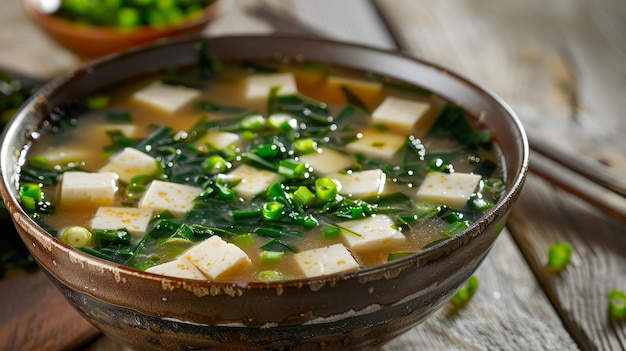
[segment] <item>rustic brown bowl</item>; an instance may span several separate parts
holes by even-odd
[[[5,131],[0,153],[1,194],[21,237],[44,271],[79,312],[105,334],[137,349],[286,350],[361,350],[383,344],[419,323],[444,305],[482,262],[504,226],[508,213],[518,197],[527,172],[528,144],[518,119],[507,105],[487,90],[439,66],[399,54],[324,40],[254,36],[250,37],[198,38],[171,41],[113,56],[87,65],[48,84],[23,107]],[[283,282],[245,284],[188,280],[155,275],[116,265],[76,250],[55,239],[33,221],[20,207],[16,186],[19,166],[32,134],[55,108],[71,100],[91,93],[109,84],[171,66],[191,64],[197,60],[200,39],[208,41],[208,54],[226,60],[308,60],[366,70],[417,84],[463,107],[493,131],[506,159],[506,192],[494,207],[463,233],[412,256],[352,273]]]
[[[220,1],[216,0],[206,7],[198,18],[191,18],[180,25],[157,28],[145,26],[130,30],[123,30],[107,27],[98,27],[75,23],[53,15],[43,13],[38,10],[31,0],[23,0],[22,2],[25,13],[38,27],[59,44],[77,55],[81,60],[86,61],[98,58],[113,53],[122,51],[160,39],[171,38],[186,35],[198,34],[203,31],[210,20],[215,17],[218,11]]]

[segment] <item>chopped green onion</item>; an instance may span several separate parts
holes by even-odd
[[[275,113],[270,115],[268,120],[268,124],[275,130],[281,132],[288,132],[293,130],[297,128],[297,120],[287,114],[279,113]]]
[[[61,233],[60,238],[62,242],[73,247],[78,248],[82,248],[87,246],[92,243],[92,233],[87,229],[83,227],[78,226],[74,226],[66,229]]]
[[[554,272],[559,272],[565,269],[570,262],[573,249],[569,244],[565,243],[558,243],[553,245],[549,247],[547,268]]]
[[[488,200],[483,198],[479,193],[475,193],[470,196],[469,201],[470,204],[473,209],[483,212],[493,208],[494,204],[494,203]]]
[[[266,126],[267,122],[265,118],[258,114],[254,114],[249,116],[244,117],[240,122],[240,127],[244,130],[252,131],[254,132],[262,130]]]
[[[457,221],[459,222],[454,222],[449,224],[445,227],[442,229],[441,233],[450,237],[452,237],[460,233],[469,227],[469,224],[465,221]]]
[[[264,204],[262,211],[263,218],[269,221],[276,221],[282,219],[284,212],[284,205],[277,201],[272,201]]]
[[[305,163],[301,163],[292,159],[286,159],[280,161],[278,165],[278,173],[285,177],[289,179],[298,179],[303,177],[307,172],[307,167]]]
[[[267,271],[263,271],[259,272],[257,276],[260,281],[265,282],[271,282],[276,281],[287,280],[291,279],[291,276],[285,274],[277,271],[271,270],[265,270]]]
[[[112,122],[129,122],[132,120],[132,116],[130,112],[111,111],[107,113],[106,117],[107,121]]]
[[[305,138],[303,139],[297,139],[294,143],[294,149],[296,153],[296,154],[301,155],[312,153],[317,151],[318,147],[317,146],[317,142],[310,138]]]
[[[321,200],[326,202],[334,199],[338,191],[336,182],[330,178],[318,178],[315,182],[315,188],[317,197]]]
[[[315,201],[316,199],[315,194],[312,193],[308,188],[304,186],[299,186],[293,194],[293,198],[300,204],[304,206],[308,206],[312,205]]]
[[[94,230],[93,233],[95,243],[97,248],[102,248],[114,244],[129,245],[131,241],[131,236],[129,232],[124,228],[116,230]]]
[[[468,280],[457,292],[450,301],[451,304],[458,308],[464,306],[474,295],[478,288],[478,280],[476,276],[471,276]]]
[[[325,239],[334,239],[339,238],[341,231],[338,227],[326,227],[322,229],[323,234]]]
[[[248,234],[244,234],[238,235],[230,239],[231,243],[232,243],[238,246],[242,246],[253,245],[255,242],[254,238],[251,234],[247,233]]]
[[[101,94],[95,94],[88,97],[87,98],[85,102],[87,107],[90,109],[95,110],[102,109],[106,108],[109,104],[109,97],[105,95]]]
[[[225,171],[230,167],[230,163],[228,162],[222,157],[218,155],[213,155],[206,159],[203,165],[203,171],[208,174],[214,174],[221,173]]]
[[[609,313],[612,318],[616,318],[621,319],[626,317],[626,292],[619,290],[612,290],[609,294]]]
[[[43,200],[43,192],[39,184],[31,183],[26,183],[21,186],[20,191],[20,200],[23,206],[27,209],[32,211],[36,210],[37,206],[36,205]]]
[[[261,260],[261,264],[265,266],[274,266],[278,265],[281,261],[284,255],[284,252],[278,251],[263,251],[261,254],[260,258]]]

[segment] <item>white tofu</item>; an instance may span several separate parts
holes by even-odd
[[[354,156],[345,154],[330,148],[322,147],[316,152],[299,156],[299,161],[306,163],[313,168],[313,172],[315,175],[322,176],[345,169],[353,165],[355,162]]]
[[[434,120],[435,114],[431,112],[431,105],[425,102],[410,100],[392,96],[388,96],[372,113],[372,123],[385,125],[397,130],[406,132],[406,134],[410,134],[414,128],[427,130]]]
[[[406,241],[406,237],[399,231],[393,228],[393,221],[387,215],[377,215],[372,217],[361,219],[342,222],[336,225],[342,228],[341,237],[344,244],[357,253],[365,252],[377,249],[382,249],[394,247],[402,244]]]
[[[91,222],[91,229],[112,230],[116,230],[122,228],[126,228],[134,240],[137,240],[144,236],[152,217],[153,212],[151,209],[147,209],[127,207],[99,207]]]
[[[177,86],[165,84],[161,81],[157,81],[132,94],[132,99],[163,111],[172,114],[195,99],[201,96],[201,91],[195,89],[182,86]]]
[[[196,143],[202,150],[213,150],[211,149],[221,150],[226,149],[232,146],[238,147],[241,146],[241,137],[237,134],[229,132],[225,132],[209,131],[203,137],[199,139]]]
[[[406,141],[406,136],[388,132],[384,132],[373,130],[366,130],[361,132],[362,136],[356,140],[347,144],[346,148],[349,152],[357,154],[362,154],[368,157],[390,161],[397,152],[402,148]]]
[[[240,196],[244,198],[251,198],[258,194],[267,190],[269,186],[277,182],[283,181],[284,177],[277,173],[271,171],[260,169],[244,164],[242,164],[230,172],[227,176],[233,180],[241,180],[233,189]]]
[[[99,170],[101,172],[113,172],[117,174],[120,180],[128,184],[134,176],[144,174],[153,174],[158,171],[158,169],[155,158],[135,149],[127,147],[110,159],[108,163]]]
[[[419,200],[431,202],[437,204],[442,204],[456,209],[460,209],[464,208],[471,194],[476,191],[481,180],[481,176],[476,174],[472,174],[457,172],[452,173],[434,172],[429,172],[417,191],[416,195]]]
[[[61,203],[65,205],[91,205],[106,206],[110,205],[114,202],[115,194],[118,189],[117,182],[117,175],[112,172],[91,173],[78,171],[68,171],[63,174],[61,185]]]
[[[239,268],[243,268],[251,264],[251,261],[245,252],[236,245],[226,242],[218,236],[212,236],[190,249],[181,255],[181,259],[189,262],[201,271],[209,279],[214,280],[224,273]]]
[[[292,95],[298,92],[295,78],[292,73],[271,73],[269,74],[255,74],[247,77],[246,86],[246,91],[245,95],[247,99],[266,98],[269,94],[270,90],[275,87],[279,87],[278,96]]]
[[[358,198],[380,194],[384,191],[386,180],[386,175],[381,169],[374,169],[358,172],[329,174],[328,177],[334,179],[340,183],[338,191],[339,194],[345,195]]]
[[[187,185],[168,182],[157,180],[153,180],[139,202],[138,208],[151,209],[157,212],[161,212],[166,210],[178,217],[185,215],[194,205],[194,199],[203,192],[202,188]]]
[[[168,276],[181,278],[201,280],[208,280],[199,269],[189,262],[185,260],[178,259],[176,260],[151,267],[145,270],[148,272]]]
[[[294,254],[294,258],[298,266],[307,278],[338,273],[344,273],[354,271],[358,269],[359,265],[348,249],[343,244],[339,243],[330,246],[304,251]]]

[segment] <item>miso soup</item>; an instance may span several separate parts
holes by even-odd
[[[489,130],[485,130],[461,109],[421,88],[374,74],[313,63],[285,64],[214,61],[209,71],[204,67],[181,67],[113,86],[57,110],[46,121],[28,150],[27,161],[20,171],[21,204],[45,229],[66,243],[91,254],[129,267],[169,276],[220,281],[269,281],[295,279],[350,272],[405,257],[459,234],[494,204],[503,190],[502,158]]]

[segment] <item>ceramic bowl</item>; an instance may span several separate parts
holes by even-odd
[[[527,172],[528,145],[522,126],[510,108],[495,95],[466,79],[436,65],[399,54],[364,47],[316,39],[251,36],[253,37],[188,38],[161,43],[97,61],[49,83],[24,106],[6,129],[0,150],[1,194],[21,237],[48,276],[82,315],[105,334],[137,349],[284,350],[361,350],[381,345],[419,323],[443,306],[473,273],[488,253],[503,227],[510,210],[518,197]],[[110,84],[139,75],[173,66],[193,64],[199,56],[197,41],[206,40],[209,55],[225,60],[309,60],[369,71],[419,85],[463,107],[493,131],[506,159],[506,191],[496,205],[466,231],[444,242],[411,256],[357,272],[282,282],[244,284],[177,279],[146,273],[107,262],[71,248],[48,234],[20,208],[16,184],[24,147],[45,118],[58,106]]]
[[[160,28],[145,26],[130,30],[123,30],[107,27],[98,27],[75,23],[53,15],[43,13],[38,10],[33,0],[23,0],[23,7],[26,14],[38,27],[59,44],[77,55],[83,61],[92,60],[116,52],[122,51],[160,39],[177,37],[177,36],[198,34],[203,31],[207,24],[218,12],[220,0],[216,0],[206,7],[198,18],[193,18],[177,26],[171,26]]]

